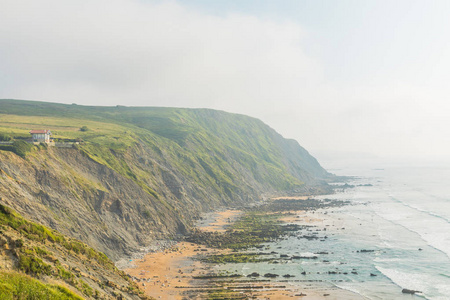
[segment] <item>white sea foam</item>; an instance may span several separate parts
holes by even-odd
[[[392,170],[386,170],[380,175],[384,177],[371,187],[357,188],[343,194],[354,203],[365,202],[365,207],[357,208],[350,207],[342,213],[348,213],[353,220],[362,220],[363,226],[347,226],[350,232],[347,233],[349,241],[361,242],[378,247],[381,251],[380,255],[374,255],[371,262],[382,273],[396,284],[404,288],[422,290],[427,298],[438,300],[449,299],[450,288],[450,186],[446,183],[450,181],[450,169],[437,171],[433,169],[419,170],[402,169]],[[371,296],[378,296],[383,291],[368,290],[369,283],[361,283],[351,282],[342,284],[345,288],[349,288]],[[394,297],[389,296],[385,299],[398,299]]]
[[[426,299],[435,300],[448,300],[448,296],[450,293],[450,287],[448,283],[444,277],[434,276],[432,274],[408,272],[397,269],[393,269],[376,266],[377,269],[386,276],[391,279],[394,283],[403,288],[418,291],[420,291],[419,295],[423,295]]]
[[[296,279],[316,281],[321,283],[332,283],[339,287],[373,300],[389,299],[410,300],[417,297],[401,293],[402,288],[420,290],[427,299],[436,300],[449,299],[450,291],[450,214],[450,184],[450,169],[439,176],[431,169],[414,172],[407,170],[386,170],[377,174],[384,178],[374,180],[366,179],[355,179],[355,188],[333,195],[335,199],[348,200],[355,204],[327,211],[327,215],[315,212],[314,217],[326,219],[322,222],[318,222],[316,226],[327,228],[326,234],[329,238],[325,241],[310,241],[294,238],[284,241],[279,241],[271,250],[287,253],[304,256],[319,256],[319,259],[301,259],[278,264],[245,264],[245,273],[256,271],[260,273],[269,272],[281,274],[294,274]],[[318,255],[313,253],[326,250],[327,255]],[[371,182],[374,186],[357,186]],[[338,271],[338,274],[329,275],[329,271]],[[376,251],[361,252],[362,248]],[[432,185],[427,182],[428,178],[433,178]]]
[[[403,200],[403,201],[392,195],[389,195],[390,198],[394,201],[400,203],[405,206],[412,209],[416,210],[422,213],[427,214],[432,217],[440,218],[448,223],[450,223],[450,218],[444,215],[426,209],[430,209],[429,207],[427,208],[422,208],[417,205],[411,204]],[[442,210],[442,206],[440,210],[442,214],[445,212],[445,208],[444,210]]]
[[[341,289],[347,290],[354,293],[359,295],[365,299],[374,300],[383,299],[373,295],[371,296],[365,295],[361,292],[361,288],[358,288],[354,283],[350,284],[342,284],[334,283],[335,286]]]
[[[401,226],[410,231],[415,233],[430,246],[439,250],[446,254],[450,259],[450,238],[449,234],[450,230],[450,223],[440,218],[436,218],[418,211],[414,211],[410,208],[405,206],[404,208],[396,208],[396,210],[401,212],[397,213],[390,211],[389,212],[383,211],[377,212],[378,215],[383,218]]]

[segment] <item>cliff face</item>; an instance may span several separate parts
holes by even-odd
[[[315,183],[330,176],[307,151],[292,140],[287,140],[259,120],[245,116],[203,109],[138,108],[118,107],[94,107],[8,100],[0,100],[0,131],[16,138],[23,136],[31,129],[52,129],[53,137],[61,141],[83,139],[83,143],[72,148],[63,148],[36,146],[23,158],[9,151],[0,151],[0,195],[2,202],[12,207],[24,216],[83,241],[114,259],[148,244],[151,240],[185,232],[200,213],[222,206],[238,205],[259,198],[262,193],[296,189],[310,183]],[[86,126],[88,130],[80,131],[81,126]]]

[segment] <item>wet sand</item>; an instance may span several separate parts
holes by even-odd
[[[282,217],[281,216],[280,221],[284,223],[297,223],[301,222],[303,224],[313,223],[317,222],[321,222],[322,220],[312,216],[308,214],[304,211],[290,211],[283,214],[286,215]]]
[[[142,260],[133,261],[137,267],[125,270],[126,273],[137,278],[138,285],[145,291],[146,295],[159,299],[182,299],[181,293],[187,287],[191,287],[192,276],[198,276],[206,273],[205,267],[201,262],[191,259],[198,255],[199,246],[185,242],[180,242],[173,247],[162,252],[152,253],[147,254]],[[208,249],[201,247],[201,249],[206,249],[206,251],[200,251],[203,253],[208,253],[212,254],[217,253],[217,250]]]
[[[210,274],[212,266],[194,259],[199,255],[220,254],[228,253],[230,250],[222,250],[212,249],[186,242],[176,243],[172,248],[159,252],[146,254],[143,259],[133,261],[135,267],[123,270],[132,276],[146,295],[159,299],[198,299],[200,294],[205,293],[213,288],[216,283],[206,280],[193,279],[193,276],[200,276]],[[323,285],[306,285],[300,286],[284,282],[257,280],[253,282],[238,282],[226,284],[231,288],[236,287],[245,287],[245,294],[254,299],[298,299],[313,300],[326,299],[331,300],[346,299],[350,300],[362,298],[347,291]],[[215,220],[198,229],[208,231],[223,231],[241,212],[236,210],[222,211],[215,214]],[[320,220],[302,211],[288,213],[282,220],[287,223],[306,222],[316,222]]]
[[[215,220],[208,225],[207,226],[203,226],[198,229],[200,229],[204,231],[213,231],[222,232],[226,231],[227,226],[228,226],[237,219],[238,216],[242,214],[242,211],[236,210],[228,210],[216,213],[216,215]]]

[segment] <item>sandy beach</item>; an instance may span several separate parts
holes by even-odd
[[[145,292],[149,296],[159,299],[183,299],[181,294],[186,287],[190,287],[192,276],[200,275],[205,273],[205,268],[201,262],[192,259],[198,254],[199,246],[184,242],[180,242],[170,249],[160,252],[147,254],[143,259],[135,261],[136,268],[133,268],[124,270],[129,274],[137,278],[138,284]],[[201,248],[205,250],[210,254],[218,252],[211,249]]]
[[[194,279],[193,277],[207,275],[215,267],[195,259],[200,255],[219,254],[229,253],[231,250],[221,250],[213,249],[187,242],[179,242],[169,249],[163,251],[147,254],[141,259],[133,261],[134,267],[125,270],[138,284],[144,290],[146,295],[159,299],[204,299],[208,292],[224,288],[217,280],[213,282],[203,279]],[[330,286],[305,283],[295,284],[284,281],[273,281],[265,279],[261,280],[228,282],[225,287],[236,291],[247,298],[260,299],[303,299],[308,300],[329,299],[361,299],[358,295]],[[242,213],[237,210],[230,210],[216,213],[213,220],[199,229],[205,231],[224,231],[233,220]],[[302,211],[288,212],[281,220],[287,223],[303,222],[312,223],[320,220]]]

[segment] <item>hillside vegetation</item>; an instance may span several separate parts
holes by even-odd
[[[0,100],[0,135],[4,140],[19,141],[28,138],[30,129],[50,129],[56,142],[82,142],[71,148],[59,148],[42,145],[30,147],[21,155],[4,146],[0,152],[0,192],[2,203],[12,207],[25,216],[82,241],[116,259],[156,239],[185,233],[202,212],[225,206],[233,206],[258,200],[262,194],[305,189],[305,184],[314,185],[331,176],[296,141],[287,140],[259,120],[246,116],[205,109],[191,109],[148,107],[94,107],[14,100]]]
[[[1,259],[0,268],[0,299],[82,299],[86,298],[107,299],[146,299],[132,281],[123,272],[118,270],[106,255],[95,250],[80,241],[65,236],[53,230],[25,219],[10,208],[0,204],[0,255]]]

